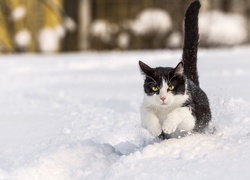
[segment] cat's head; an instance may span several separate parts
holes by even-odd
[[[186,99],[185,90],[186,92],[185,83],[186,85],[185,78],[183,72],[183,64],[181,61],[175,68],[167,67],[162,67],[152,68],[144,63],[140,61],[139,60],[139,65],[142,73],[145,77],[144,86],[145,97],[151,104],[164,107],[165,106],[169,106],[174,103],[178,103],[178,101],[185,101],[182,99]]]

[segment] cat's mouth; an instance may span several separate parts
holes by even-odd
[[[168,104],[166,102],[162,102],[161,105],[163,106]]]

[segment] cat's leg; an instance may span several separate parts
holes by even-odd
[[[176,131],[176,129],[181,130],[187,131],[191,131],[194,128],[195,124],[195,119],[193,115],[192,116],[192,111],[187,107],[179,107],[181,108],[176,108],[175,110],[168,114],[167,118],[166,119],[163,124],[162,129],[166,134],[170,134]]]
[[[142,108],[141,111],[141,123],[142,127],[143,127],[149,131],[153,136],[159,136],[161,134],[162,130],[159,120],[153,111],[146,110]]]

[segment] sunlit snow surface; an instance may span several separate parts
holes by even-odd
[[[17,55],[1,56],[0,63],[0,165],[0,179],[18,179],[23,180],[58,179],[63,180],[76,179],[162,179],[175,180],[190,179],[194,180],[207,179],[219,180],[224,179],[249,179],[250,155],[250,59],[250,47],[245,47],[234,49],[210,50],[200,50],[198,66],[201,86],[208,95],[210,100],[213,117],[213,125],[218,130],[213,134],[195,134],[179,139],[173,139],[159,142],[140,126],[140,117],[139,110],[143,95],[143,80],[138,67],[138,60],[142,60],[153,67],[158,66],[175,66],[181,58],[181,51],[155,51],[133,52],[89,53],[39,56],[35,55]]]

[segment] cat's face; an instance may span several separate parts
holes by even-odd
[[[140,61],[139,62],[139,63],[142,73],[145,77],[144,86],[145,97],[148,102],[154,105],[163,107],[165,106],[169,106],[175,102],[180,101],[184,98],[186,98],[185,93],[185,80],[183,76],[183,65],[184,64],[180,63],[175,67],[177,68],[164,67],[152,68]]]

